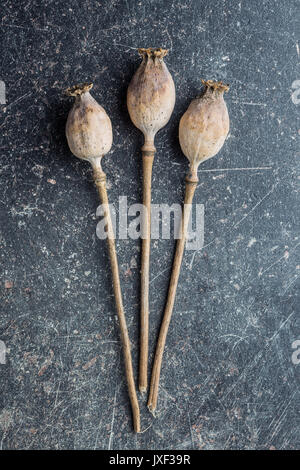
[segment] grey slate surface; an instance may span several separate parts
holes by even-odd
[[[1,293],[0,340],[7,344],[6,364],[0,364],[0,448],[7,449],[299,449],[299,365],[292,364],[292,343],[300,338],[299,303],[299,199],[297,195],[299,151],[299,103],[292,83],[300,79],[299,0],[186,1],[44,1],[2,1],[0,79],[6,83],[6,105],[0,105],[1,153],[0,207],[1,211]],[[113,122],[114,140],[113,150],[102,162],[108,177],[110,202],[117,203],[119,195],[127,195],[129,204],[141,201],[141,133],[131,124],[126,107],[126,88],[140,61],[135,47],[162,46],[170,49],[166,62],[176,84],[177,100],[171,122],[156,137],[157,152],[153,172],[153,203],[182,202],[187,162],[180,150],[177,133],[179,119],[201,86],[201,78],[223,79],[232,86],[226,98],[231,119],[231,133],[219,155],[201,165],[195,201],[205,205],[205,246],[200,252],[186,252],[164,359],[157,416],[154,420],[141,398],[143,435],[133,434],[105,243],[95,237],[97,199],[90,167],[71,156],[64,135],[64,124],[72,101],[61,94],[65,87],[81,81],[94,81],[93,96],[105,107]],[[122,286],[136,372],[138,353],[140,241],[120,240],[117,244]],[[159,240],[152,243],[150,352],[153,353],[166,296],[175,240]]]

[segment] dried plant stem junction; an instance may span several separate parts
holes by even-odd
[[[108,248],[113,280],[113,286],[118,318],[120,327],[121,338],[123,350],[125,369],[129,395],[132,409],[134,429],[138,434],[140,431],[140,413],[136,392],[133,371],[128,331],[124,311],[120,284],[118,264],[116,252],[113,228],[109,206],[106,185],[106,176],[100,167],[93,166],[94,173],[93,174],[95,184],[98,190],[101,203],[104,209],[104,216],[106,221],[107,241]]]
[[[169,287],[167,301],[159,334],[152,371],[149,396],[148,403],[148,407],[151,412],[155,411],[157,404],[159,383],[163,356],[168,330],[172,314],[175,300],[180,271],[185,245],[188,224],[191,210],[191,206],[198,181],[197,173],[191,173],[189,172],[186,178],[186,185],[180,232],[180,237],[177,242],[172,271]]]

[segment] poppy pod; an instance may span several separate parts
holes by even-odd
[[[196,172],[200,163],[216,155],[222,147],[229,131],[229,117],[227,107],[223,96],[225,91],[228,91],[229,87],[221,82],[216,82],[209,80],[207,81],[202,81],[205,87],[203,94],[192,100],[187,110],[181,118],[179,126],[179,140],[182,151],[190,162],[191,171]]]
[[[91,96],[90,91],[93,85],[84,83],[67,89],[66,93],[70,96],[75,96],[75,101],[72,108],[69,113],[66,125],[66,135],[69,147],[72,153],[79,158],[89,160],[101,157],[110,151],[112,144],[112,125],[109,117],[101,105]]]
[[[224,93],[230,88],[221,82],[216,82],[210,80],[201,82],[204,84],[204,91],[201,95],[192,101],[187,110],[181,118],[179,126],[179,138],[181,149],[190,162],[190,167],[185,179],[186,183],[185,195],[180,232],[180,237],[177,243],[170,282],[167,300],[156,349],[151,378],[150,390],[148,404],[150,411],[154,413],[157,405],[159,383],[163,354],[170,322],[175,301],[176,292],[184,250],[188,223],[194,194],[198,181],[197,170],[200,163],[216,155],[221,149],[228,134],[229,128],[229,118],[226,104],[223,97]]]
[[[154,139],[157,132],[166,125],[170,118],[175,104],[175,88],[173,80],[164,62],[164,58],[168,51],[161,48],[142,48],[137,50],[142,57],[142,61],[129,84],[127,95],[127,106],[132,121],[137,128],[141,130],[144,136],[144,143],[142,147],[143,165],[143,208],[141,274],[141,317],[139,387],[141,392],[145,392],[147,388],[148,335],[149,325],[149,279],[151,223],[151,190],[152,168],[155,152]]]
[[[120,334],[123,347],[123,353],[129,396],[132,408],[134,428],[136,432],[140,432],[140,414],[134,380],[130,344],[123,305],[120,283],[117,257],[114,238],[114,234],[107,193],[106,182],[106,174],[102,171],[101,161],[103,156],[110,151],[112,144],[112,127],[110,119],[104,110],[90,94],[91,84],[84,83],[68,88],[65,93],[76,98],[68,116],[66,126],[66,135],[69,147],[72,153],[78,158],[89,161],[92,166],[93,170],[94,181],[99,193],[100,200],[102,204],[104,218],[106,222],[107,240],[108,249],[111,267],[113,287],[117,311],[119,322]]]
[[[168,51],[161,48],[149,48],[147,49],[141,48],[137,50],[142,57],[142,62],[133,77],[128,88],[127,97],[127,103],[128,109],[131,119],[135,126],[143,132],[145,139],[145,143],[150,142],[153,144],[156,133],[167,124],[174,108],[175,102],[175,88],[173,80],[163,59],[166,55]]]

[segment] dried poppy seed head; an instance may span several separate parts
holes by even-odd
[[[217,154],[222,147],[229,131],[229,119],[227,107],[223,97],[224,92],[228,91],[229,87],[221,82],[217,82],[210,80],[202,81],[205,87],[204,93],[192,101],[187,110],[181,118],[179,126],[179,139],[182,150],[185,156],[189,159],[190,163],[191,172],[196,175],[199,164]]]
[[[89,92],[93,85],[88,83],[82,83],[71,87],[66,90],[67,95],[75,97],[75,101],[73,106],[69,113],[66,125],[66,135],[69,147],[72,153],[79,158],[91,161],[101,158],[111,149],[112,143],[112,127],[111,122],[103,107],[99,105]]]
[[[137,50],[143,58],[142,62],[133,77],[129,85],[127,95],[127,104],[129,113],[132,121],[136,127],[142,131],[145,137],[145,142],[153,145],[154,138],[157,132],[167,124],[174,108],[175,100],[175,88],[173,80],[163,60],[168,51],[161,48],[141,48]]]

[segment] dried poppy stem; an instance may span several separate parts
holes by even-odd
[[[143,132],[145,141],[142,148],[143,168],[143,204],[144,208],[142,234],[141,285],[140,339],[140,355],[139,386],[140,392],[145,392],[147,388],[148,354],[149,316],[149,275],[151,228],[151,190],[152,168],[155,152],[154,139],[157,132],[166,125],[170,118],[175,104],[175,88],[173,80],[163,60],[168,51],[161,48],[142,48],[138,50],[143,60],[133,77],[129,85],[127,95],[127,104],[129,113],[133,124]]]
[[[69,146],[73,154],[79,158],[89,161],[92,166],[94,179],[104,211],[104,217],[106,222],[107,242],[111,267],[113,282],[113,287],[119,323],[127,382],[133,417],[134,430],[140,433],[140,414],[134,380],[129,337],[126,322],[124,311],[120,284],[119,273],[114,234],[108,200],[106,185],[106,176],[101,167],[101,158],[110,150],[112,143],[112,129],[110,119],[104,110],[94,99],[89,92],[92,85],[86,84],[73,86],[67,90],[67,94],[75,97],[75,102],[69,114],[66,126],[66,134]]]
[[[183,212],[180,230],[180,237],[177,242],[167,300],[158,340],[152,372],[148,405],[149,411],[154,412],[157,406],[159,383],[163,354],[165,346],[167,334],[173,310],[178,282],[185,244],[187,230],[194,193],[198,183],[197,170],[200,163],[217,154],[223,145],[229,130],[229,120],[227,108],[223,98],[224,91],[228,91],[228,86],[220,82],[214,82],[210,80],[204,83],[205,89],[203,95],[192,101],[188,109],[181,119],[179,127],[179,138],[181,147],[183,152],[190,162],[190,170],[186,177],[186,186]]]
[[[171,318],[175,301],[176,293],[180,272],[183,255],[184,251],[188,225],[192,203],[198,180],[197,175],[192,175],[189,173],[186,178],[186,185],[184,203],[180,231],[180,237],[177,242],[169,288],[167,301],[161,326],[155,354],[151,378],[149,398],[148,401],[148,407],[151,412],[155,411],[157,405],[159,382],[163,355],[166,339]]]
[[[145,392],[147,388],[148,356],[149,317],[149,279],[150,257],[151,229],[151,191],[152,169],[155,151],[155,147],[153,150],[142,150],[143,166],[143,205],[146,210],[143,214],[143,234],[142,245],[141,268],[141,300],[140,323],[140,349],[139,388],[141,392]]]
[[[113,286],[116,305],[119,323],[123,352],[128,391],[132,409],[134,430],[138,433],[140,432],[140,414],[135,385],[133,371],[131,354],[130,343],[123,306],[119,275],[118,263],[115,245],[114,234],[109,205],[106,186],[106,176],[100,167],[93,166],[94,174],[94,181],[99,193],[101,203],[102,203],[104,211],[104,217],[106,221],[107,241],[113,281]]]

